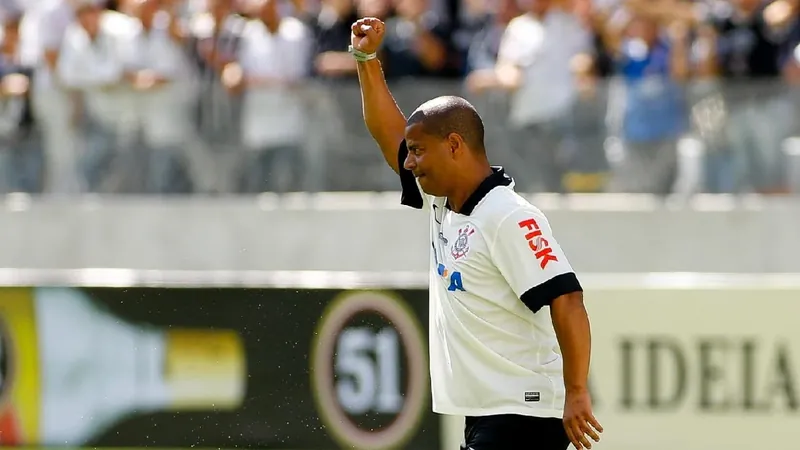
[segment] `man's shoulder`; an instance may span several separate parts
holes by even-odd
[[[506,27],[506,33],[516,37],[522,38],[530,35],[541,28],[541,22],[539,21],[529,14],[523,14],[516,17],[511,20]]]
[[[280,28],[280,33],[285,37],[291,39],[300,39],[308,37],[311,32],[311,28],[303,21],[295,17],[286,17],[281,21]]]
[[[137,19],[122,13],[115,11],[104,11],[101,16],[100,22],[100,26],[103,32],[112,37],[122,39],[129,38],[133,38],[136,34],[142,30],[142,25]]]
[[[487,227],[500,228],[503,223],[511,218],[521,215],[530,215],[545,216],[542,212],[526,199],[509,187],[504,186],[495,188],[489,193],[476,212],[483,225]]]
[[[509,28],[523,26],[527,26],[538,23],[536,18],[530,14],[522,14],[517,16],[510,20],[507,26]]]

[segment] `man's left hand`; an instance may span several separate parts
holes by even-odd
[[[600,435],[603,431],[602,427],[593,415],[590,395],[587,389],[582,389],[575,391],[567,390],[563,420],[564,426],[567,434],[570,440],[577,450],[592,449],[592,444],[590,439],[598,443],[600,439]]]

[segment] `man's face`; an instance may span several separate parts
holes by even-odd
[[[389,0],[357,0],[357,10],[360,17],[371,17],[384,18],[388,16],[391,4],[390,4]]]
[[[143,21],[147,22],[151,22],[158,11],[160,6],[159,0],[139,0],[138,4],[136,5],[135,12],[136,17]]]
[[[448,139],[442,139],[425,133],[423,125],[418,122],[407,127],[405,135],[408,151],[408,155],[403,164],[404,168],[412,171],[417,178],[422,189],[425,193],[435,196],[444,196],[448,195],[451,177],[449,175],[452,171],[455,163]]]
[[[528,10],[535,15],[543,15],[547,13],[551,8],[552,4],[552,0],[528,0]]]
[[[653,44],[657,41],[659,28],[658,23],[646,17],[636,16],[629,23],[627,27],[627,37],[634,39],[640,39],[649,45]]]
[[[397,12],[400,16],[409,19],[415,19],[423,15],[428,9],[427,0],[395,0],[394,5]]]
[[[762,2],[759,0],[733,0],[732,3],[737,7],[747,12],[751,12],[756,10]]]
[[[19,22],[15,20],[16,21],[9,21],[3,25],[3,44],[9,48],[15,48],[18,41],[19,35]]]
[[[98,7],[93,5],[91,6],[85,6],[80,9],[77,15],[78,23],[90,34],[96,34],[99,30],[100,17],[102,10]]]
[[[280,21],[279,13],[278,9],[277,0],[261,0],[259,7],[258,14],[259,18],[265,23],[269,25],[274,25]]]
[[[220,20],[226,17],[231,13],[232,9],[231,0],[211,0],[209,3],[209,11],[215,19]]]

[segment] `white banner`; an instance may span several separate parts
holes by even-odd
[[[591,289],[585,294],[593,329],[592,389],[597,417],[606,429],[601,442],[593,448],[600,450],[762,450],[784,446],[794,441],[800,408],[800,289],[716,289]],[[450,437],[444,447],[455,450],[462,433],[459,421],[447,420]]]

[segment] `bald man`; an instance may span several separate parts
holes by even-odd
[[[380,147],[388,164],[401,176],[403,205],[430,210],[431,271],[430,292],[430,365],[434,412],[466,417],[463,450],[507,450],[512,449],[565,450],[571,441],[577,449],[590,448],[603,429],[594,417],[588,387],[590,355],[590,326],[579,281],[542,212],[514,192],[512,178],[501,168],[491,166],[485,153],[483,121],[472,105],[460,97],[440,97],[422,104],[407,120],[390,94],[376,53],[383,39],[384,24],[376,18],[365,18],[353,23],[350,51],[357,62],[366,125]]]

